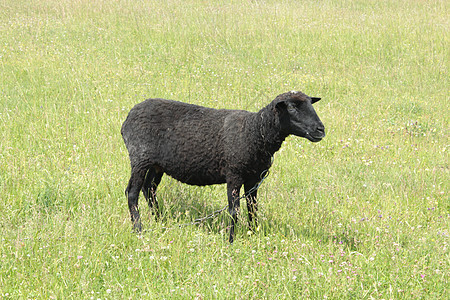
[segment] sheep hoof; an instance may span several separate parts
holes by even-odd
[[[133,232],[137,234],[141,234],[142,232],[142,227],[140,223],[136,223],[138,224],[134,224],[133,228]]]

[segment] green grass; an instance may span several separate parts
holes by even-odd
[[[307,298],[444,299],[449,297],[449,213],[449,41],[449,1],[196,1],[103,1],[18,0],[0,1],[0,297],[6,299],[113,299],[130,298],[264,299]],[[156,223],[140,197],[146,232],[140,236],[132,234],[124,191],[130,171],[127,153],[120,135],[120,126],[133,105],[149,97],[160,97],[219,108],[236,108],[257,111],[280,93],[296,89],[323,99],[314,106],[327,129],[327,137],[317,145],[297,137],[289,137],[276,155],[270,175],[259,190],[260,229],[249,235],[244,204],[235,244],[227,243],[229,218],[224,214],[199,226],[176,227],[227,205],[225,186],[191,187],[164,176],[158,195],[164,210],[163,222]]]

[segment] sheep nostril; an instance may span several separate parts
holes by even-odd
[[[316,130],[316,132],[321,134],[321,135],[325,136],[325,128],[323,127],[318,127]]]

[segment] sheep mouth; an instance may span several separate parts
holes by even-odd
[[[326,134],[319,134],[315,135],[308,133],[306,134],[306,138],[312,142],[318,142],[322,140],[325,135]]]

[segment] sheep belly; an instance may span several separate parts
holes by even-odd
[[[168,140],[159,149],[160,154],[157,163],[165,173],[182,182],[193,185],[207,185],[225,183],[225,177],[223,165],[221,163],[223,156],[223,152],[212,146],[212,143],[199,140],[192,136],[186,137],[182,144],[179,140],[172,143]]]

